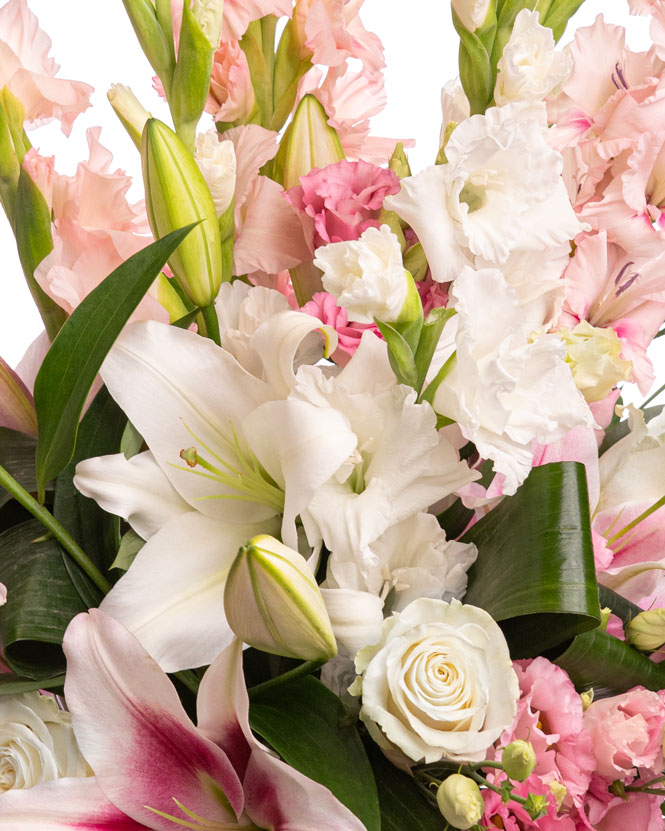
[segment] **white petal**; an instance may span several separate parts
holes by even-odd
[[[383,601],[377,596],[367,592],[332,588],[333,589],[320,588],[336,639],[348,656],[353,657],[363,647],[377,643],[381,637],[383,618]]]

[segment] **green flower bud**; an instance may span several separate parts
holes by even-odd
[[[153,68],[162,79],[169,79],[173,69],[173,48],[159,23],[153,0],[123,0],[123,4],[145,55]]]
[[[525,781],[531,774],[535,768],[537,760],[533,747],[529,742],[522,740],[515,740],[508,745],[503,749],[501,762],[506,773],[510,779],[520,782]]]
[[[222,280],[221,241],[216,210],[210,191],[192,155],[174,132],[157,119],[148,119],[143,134],[141,148],[147,210],[152,231],[156,237],[163,237],[172,231],[195,222],[200,221],[170,258],[169,264],[184,291],[197,306],[204,307],[210,305],[217,296]]]
[[[465,830],[475,825],[482,819],[484,812],[484,802],[478,785],[471,779],[461,774],[452,774],[443,781],[437,792],[437,805],[444,818],[453,828]]]
[[[147,121],[151,116],[140,103],[130,87],[120,84],[113,84],[107,94],[108,99],[116,114],[136,146],[140,150],[143,130]]]
[[[626,629],[626,640],[639,650],[652,652],[658,649],[665,644],[665,609],[659,608],[642,612],[630,621]]]
[[[267,535],[259,535],[250,540],[239,552],[230,570],[225,587],[224,602],[227,620],[232,630],[246,643],[265,652],[305,660],[328,660],[336,655],[337,649],[326,607],[315,579],[302,555]]]

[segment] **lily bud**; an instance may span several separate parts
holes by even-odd
[[[491,14],[495,14],[495,9],[496,5],[495,0],[452,0],[452,8],[459,18],[464,27],[469,31],[473,32],[483,27],[487,18]]]
[[[665,644],[665,609],[659,608],[642,612],[630,621],[626,629],[626,640],[638,649],[645,651],[655,651]]]
[[[169,265],[181,286],[191,300],[201,308],[210,305],[217,296],[222,279],[221,242],[216,209],[209,189],[192,155],[174,132],[159,120],[149,118],[144,129],[141,147],[143,172],[149,221],[154,235],[161,238],[172,231],[198,221],[200,221],[170,258]]]
[[[454,828],[463,830],[468,829],[480,822],[484,813],[484,802],[478,785],[471,779],[461,774],[453,774],[444,780],[438,789],[436,798],[438,807],[445,820]]]
[[[285,134],[274,162],[273,176],[286,189],[300,185],[300,176],[308,174],[315,168],[322,168],[345,159],[344,151],[337,133],[328,123],[328,117],[322,105],[315,96],[309,94],[304,96],[299,104],[292,122]]]
[[[315,579],[301,555],[268,535],[259,535],[250,540],[239,552],[230,570],[225,587],[224,601],[227,620],[234,633],[246,643],[265,652],[305,660],[328,660],[338,653],[326,607]]]
[[[140,103],[130,87],[120,84],[113,84],[107,94],[108,99],[116,114],[136,146],[140,150],[143,130],[147,121],[151,116]]]
[[[509,778],[519,782],[524,782],[533,772],[535,768],[537,760],[533,747],[529,742],[522,740],[515,740],[508,745],[503,749],[501,761],[505,772]]]
[[[213,50],[216,50],[220,45],[224,6],[224,0],[195,0],[192,11],[195,18]]]

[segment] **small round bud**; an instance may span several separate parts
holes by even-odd
[[[630,621],[626,628],[626,640],[638,649],[644,651],[655,651],[665,644],[665,609],[659,608],[642,612]]]
[[[537,762],[535,753],[532,746],[529,742],[522,740],[515,740],[508,745],[503,749],[501,762],[506,773],[510,779],[521,782],[525,781],[531,774],[535,768]]]
[[[437,804],[442,815],[453,828],[465,830],[477,824],[482,819],[484,812],[484,801],[478,785],[471,779],[461,774],[453,774],[442,782],[437,791]]]

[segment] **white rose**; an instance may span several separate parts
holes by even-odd
[[[540,25],[538,12],[522,9],[517,16],[510,38],[498,63],[498,73],[494,96],[497,104],[501,105],[514,101],[540,101],[561,86],[571,73],[573,62],[569,53],[557,51],[552,31],[549,27]]]
[[[486,751],[514,719],[519,688],[505,639],[498,625],[488,613],[474,606],[423,598],[412,602],[403,612],[394,614],[385,621],[381,641],[358,652],[355,663],[359,677],[350,692],[362,693],[361,718],[378,744],[388,752],[400,749],[412,761],[430,763],[445,759],[456,761],[480,761]]]
[[[218,132],[213,129],[197,135],[195,145],[195,160],[211,192],[218,216],[223,214],[230,205],[234,195],[236,176],[236,159],[234,145],[230,140],[221,141]]]
[[[9,790],[30,788],[39,783],[64,777],[83,777],[91,773],[76,743],[69,714],[59,710],[55,701],[49,697],[36,692],[12,696],[0,696],[0,794]]]
[[[407,298],[408,288],[408,275],[404,268],[399,240],[386,224],[379,229],[369,227],[357,241],[332,243],[317,249],[315,263],[323,272],[322,284],[325,290],[336,297],[340,305],[347,309],[349,320],[364,323],[372,323],[374,318],[388,323],[397,320]]]

